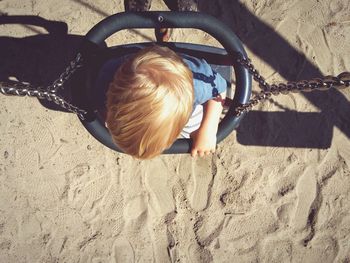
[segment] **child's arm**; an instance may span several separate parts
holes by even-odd
[[[215,152],[216,142],[216,136],[219,122],[223,107],[224,101],[227,92],[222,92],[217,98],[209,100],[204,104],[204,108],[203,119],[200,128],[191,134],[191,139],[192,137],[193,143],[191,153],[192,157],[198,156],[196,155],[203,156]]]

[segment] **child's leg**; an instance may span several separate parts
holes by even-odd
[[[153,0],[124,0],[124,3],[125,11],[149,11],[151,6],[151,1]],[[197,0],[176,0],[177,2],[175,6],[176,6],[177,11],[198,11],[198,5]],[[165,42],[169,41],[171,32],[168,28],[157,28],[159,29],[155,29],[155,35],[158,42]]]
[[[176,2],[177,3],[172,6],[176,6],[176,11],[198,11],[198,0],[176,0]],[[156,29],[155,32],[156,38],[158,42],[165,42],[169,41],[171,33],[171,30],[167,28],[159,28],[161,29]]]
[[[155,34],[157,42],[168,42],[170,38],[171,33],[171,29],[167,28],[157,28],[159,29],[155,29]]]

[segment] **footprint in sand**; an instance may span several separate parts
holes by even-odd
[[[207,205],[208,199],[208,191],[209,185],[213,179],[213,175],[211,167],[211,160],[212,156],[206,156],[208,157],[197,158],[193,160],[192,165],[192,175],[194,183],[193,189],[190,195],[190,204],[192,208],[196,211],[200,211],[205,209]]]
[[[147,205],[144,196],[141,194],[127,201],[126,204],[124,211],[124,218],[126,221],[135,220],[141,216],[147,209]]]
[[[169,170],[163,162],[159,159],[150,160],[146,169],[145,178],[145,186],[150,194],[150,205],[156,212],[160,216],[164,216],[171,212],[175,210],[175,206],[172,191],[168,184],[168,178]]]
[[[201,261],[200,246],[199,248],[198,244],[192,243],[194,244],[190,244],[187,249],[187,260],[192,263],[199,262]]]
[[[111,263],[125,263],[123,262],[133,263],[135,260],[134,251],[129,241],[123,238],[120,238],[116,240],[113,245],[112,254]]]
[[[263,242],[262,246],[264,253],[262,253],[262,262],[270,263],[271,262],[292,262],[293,247],[293,243],[290,240],[278,238],[274,236],[265,239]]]
[[[315,169],[311,167],[308,167],[299,179],[296,186],[297,204],[295,213],[294,218],[294,228],[297,230],[303,230],[307,225],[308,218],[310,211],[310,209],[316,197],[317,191],[317,184],[315,172],[314,173]]]
[[[132,221],[138,219],[143,219],[145,215],[144,211],[147,211],[147,196],[145,195],[141,179],[145,177],[145,171],[144,167],[137,162],[133,162],[131,165],[130,170],[133,173],[127,172],[122,172],[120,179],[123,196],[124,210],[123,214],[124,220],[127,222]]]

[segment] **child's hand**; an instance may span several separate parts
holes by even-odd
[[[216,141],[216,136],[218,129],[218,125],[220,117],[222,110],[222,105],[223,99],[221,99],[226,97],[226,92],[220,94],[217,98],[207,101],[204,105],[204,109],[202,122],[200,128],[196,131],[195,131],[190,135],[193,141],[191,153],[192,157],[194,157],[198,155],[202,157],[202,156],[210,154],[215,152],[216,145],[217,139]]]
[[[215,152],[216,144],[216,132],[214,129],[213,131],[206,129],[200,128],[192,133],[191,132],[191,136],[193,143],[191,153],[191,157],[195,157],[198,155],[201,157]]]

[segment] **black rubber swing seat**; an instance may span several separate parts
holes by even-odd
[[[236,129],[244,115],[235,116],[235,108],[239,105],[247,103],[250,99],[252,78],[247,69],[237,62],[238,58],[242,56],[246,59],[247,55],[241,42],[233,32],[223,23],[211,16],[196,12],[137,12],[119,13],[106,18],[96,25],[88,32],[83,41],[80,52],[82,54],[84,66],[74,75],[72,89],[72,100],[80,107],[88,112],[81,121],[85,128],[100,142],[111,149],[122,152],[113,142],[100,113],[100,105],[104,103],[106,87],[99,87],[96,83],[97,76],[105,63],[109,60],[137,52],[141,48],[153,43],[132,44],[112,47],[106,47],[105,41],[109,36],[123,29],[142,28],[193,28],[202,30],[210,34],[221,43],[225,49],[201,45],[174,42],[158,43],[156,44],[164,45],[179,53],[184,53],[191,56],[204,59],[231,84],[232,66],[235,76],[236,86],[233,101],[224,119],[220,122],[217,137],[218,143]],[[177,139],[172,146],[162,153],[168,154],[183,153],[191,152],[191,139]]]

